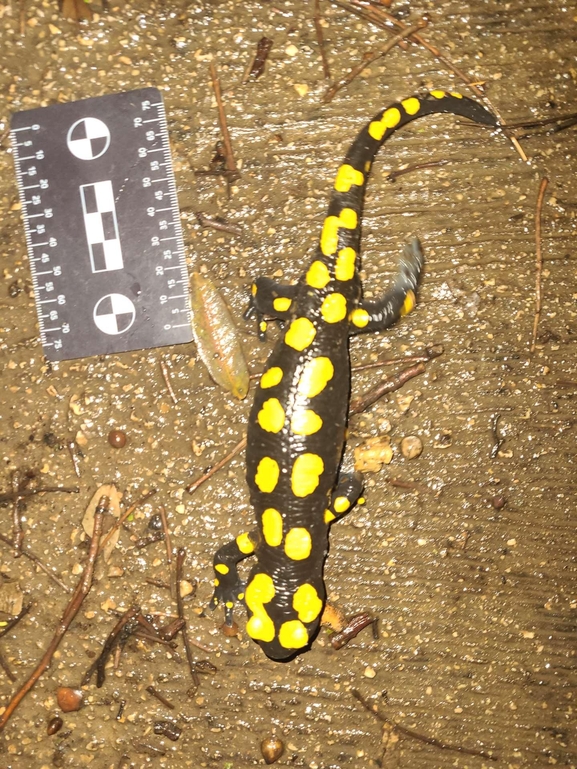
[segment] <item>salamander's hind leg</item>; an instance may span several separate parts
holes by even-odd
[[[416,297],[415,292],[423,265],[423,254],[419,240],[415,237],[411,243],[405,246],[399,265],[399,272],[391,289],[378,300],[373,302],[361,301],[350,317],[351,325],[351,334],[355,334],[370,331],[379,331],[388,328],[401,317],[409,313],[416,304]]]
[[[239,576],[237,568],[238,563],[254,553],[256,544],[258,540],[258,533],[256,529],[252,531],[243,533],[219,549],[215,554],[213,561],[215,576],[214,584],[215,590],[209,605],[211,609],[215,609],[220,603],[224,604],[225,622],[228,626],[232,625],[234,604],[239,600],[243,600],[245,585]]]
[[[361,496],[363,488],[363,475],[359,472],[352,473],[343,473],[339,475],[338,483],[332,495],[331,502],[328,508],[325,512],[325,522],[330,523],[340,518],[349,512],[356,503],[361,505],[364,501]]]
[[[249,305],[244,315],[245,319],[249,319],[256,315],[259,338],[264,339],[267,326],[264,316],[268,316],[280,320],[289,320],[291,305],[297,290],[297,285],[284,285],[276,282],[269,278],[257,278],[251,286],[251,296]]]

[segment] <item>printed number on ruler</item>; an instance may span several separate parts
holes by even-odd
[[[17,113],[12,117],[11,132],[33,284],[44,354],[52,361],[188,342],[192,340],[186,262],[163,102],[160,92],[152,87],[111,95]]]

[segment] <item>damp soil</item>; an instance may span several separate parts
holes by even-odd
[[[242,317],[251,275],[296,279],[315,245],[337,165],[357,130],[385,104],[426,87],[466,90],[458,79],[422,48],[396,49],[369,67],[327,105],[321,101],[326,88],[310,2],[114,3],[81,24],[60,17],[53,2],[0,3],[0,241],[1,489],[9,492],[13,471],[34,473],[31,485],[79,487],[76,494],[47,493],[27,498],[22,511],[25,544],[72,588],[80,578],[89,543],[80,523],[89,500],[101,483],[115,483],[126,507],[154,487],[158,492],[127,521],[110,561],[97,560],[94,584],[47,671],[5,727],[0,746],[1,769],[93,766],[233,769],[263,764],[259,742],[274,732],[286,748],[277,765],[312,769],[577,766],[575,715],[575,425],[577,302],[575,284],[577,134],[574,129],[522,141],[531,162],[525,164],[504,137],[444,115],[414,123],[387,142],[373,170],[364,220],[364,283],[369,297],[386,287],[406,238],[418,234],[427,258],[417,309],[389,332],[353,339],[354,364],[418,353],[434,342],[445,349],[421,376],[350,422],[350,446],[388,433],[395,453],[391,464],[366,477],[366,502],[333,527],[326,572],[329,600],[349,615],[366,610],[379,619],[379,638],[368,629],[337,652],[324,629],[310,650],[286,664],[271,663],[245,634],[242,610],[237,613],[241,635],[228,639],[219,630],[221,618],[204,611],[211,594],[213,553],[223,542],[253,525],[241,454],[191,496],[184,487],[228,452],[243,437],[250,400],[238,402],[212,383],[192,344],[48,365],[40,348],[22,221],[7,131],[10,115],[19,110],[151,85],[163,89],[190,267],[206,270],[230,306],[252,373],[260,372],[278,329],[262,344]],[[507,121],[549,117],[575,110],[577,8],[562,1],[477,2],[392,3],[392,10],[406,19],[431,14],[426,36],[480,83]],[[63,714],[61,731],[48,735],[58,686],[78,686],[121,613],[136,603],[160,622],[177,614],[173,590],[146,582],[175,583],[163,542],[135,548],[162,503],[175,547],[185,547],[184,579],[199,586],[183,602],[195,655],[217,667],[194,687],[179,636],[177,650],[131,638],[100,689],[91,680],[82,710]],[[33,564],[0,542],[2,583],[19,585],[32,609],[0,642],[0,650],[16,681],[0,673],[2,706],[34,669],[70,597]],[[340,77],[389,35],[334,4],[321,3],[322,25],[332,78]],[[208,62],[217,64],[231,137],[241,174],[229,192],[222,179],[194,175],[209,165],[220,133]],[[542,213],[543,306],[535,352],[530,353],[535,297],[535,207],[540,178],[549,177]],[[354,688],[389,721],[452,746],[491,752],[499,761],[457,752],[387,729],[352,696]],[[262,35],[274,42],[264,73],[256,82],[241,82]],[[242,230],[240,236],[201,228],[193,212],[224,217]],[[405,436],[419,436],[424,450],[418,458],[404,459],[399,446]],[[383,372],[371,369],[352,376],[355,394],[375,384]],[[177,742],[153,732],[154,721],[171,720],[183,730]],[[449,163],[388,180],[391,169],[439,160]],[[12,504],[0,505],[0,532],[11,537]],[[77,478],[67,445],[74,439],[82,452]],[[112,429],[127,433],[124,447],[111,447],[107,437]],[[175,705],[172,711],[145,691],[151,684]],[[167,366],[178,403],[172,402],[159,362]]]

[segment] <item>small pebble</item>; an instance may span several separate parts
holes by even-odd
[[[421,455],[423,448],[423,444],[421,440],[418,436],[405,436],[401,442],[401,452],[404,457],[408,459],[414,459]]]
[[[154,723],[154,733],[158,735],[163,735],[176,742],[180,737],[182,733],[182,729],[172,722],[164,720],[161,720]]]
[[[62,728],[63,724],[63,719],[57,715],[50,719],[47,725],[47,734],[52,735],[58,732]]]
[[[261,743],[261,753],[266,763],[267,764],[271,764],[277,761],[282,755],[284,751],[284,744],[278,737],[267,737]]]
[[[148,524],[148,528],[152,530],[161,530],[163,527],[162,518],[159,514],[155,514],[150,517]]]
[[[58,687],[56,695],[58,705],[63,712],[69,712],[78,711],[82,705],[84,695],[82,690],[69,687],[65,687]]]
[[[122,448],[126,445],[127,439],[126,433],[121,430],[111,430],[108,436],[108,441],[110,445],[114,448]]]
[[[502,495],[496,495],[491,499],[491,503],[495,510],[499,510],[503,508],[506,504],[506,498]]]
[[[222,634],[228,637],[235,637],[239,634],[239,629],[237,623],[233,621],[232,625],[228,626],[225,622],[221,627]]]

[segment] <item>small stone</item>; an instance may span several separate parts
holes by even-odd
[[[58,715],[51,718],[47,725],[47,734],[52,735],[58,732],[62,728],[63,724],[63,719]]]
[[[194,591],[194,587],[190,581],[184,580],[180,580],[180,596],[183,598],[189,595]]]
[[[58,688],[56,694],[58,705],[63,712],[71,712],[78,711],[81,707],[83,703],[84,694],[82,690],[63,686]]]
[[[306,84],[301,84],[295,83],[294,86],[295,89],[299,95],[299,96],[303,97],[307,95],[309,91],[309,86]]]
[[[371,679],[375,677],[376,675],[376,671],[371,667],[366,667],[364,671],[364,676]]]
[[[421,455],[423,448],[423,444],[421,440],[418,436],[405,436],[401,442],[401,452],[404,457],[408,459],[414,459]]]
[[[272,736],[264,739],[261,743],[261,753],[265,761],[269,765],[276,762],[282,755],[284,751],[284,743],[279,738]]]
[[[126,445],[127,439],[126,433],[124,431],[115,429],[111,431],[108,435],[108,441],[110,445],[114,448],[122,448]]]

